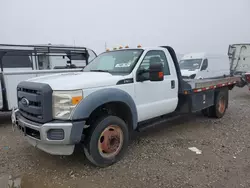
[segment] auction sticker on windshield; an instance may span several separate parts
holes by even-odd
[[[115,67],[130,67],[131,65],[130,61],[129,63],[124,63],[116,64]]]

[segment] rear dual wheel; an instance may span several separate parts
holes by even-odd
[[[90,126],[86,133],[86,137],[84,141],[84,151],[87,158],[90,162],[96,166],[105,167],[117,162],[122,158],[127,148],[129,140],[129,133],[128,128],[126,124],[123,120],[118,117],[114,116],[106,116],[97,120],[94,124]]]
[[[226,91],[220,91],[215,97],[215,104],[212,106],[208,108],[202,110],[203,115],[205,116],[218,118],[222,118],[224,115],[226,111],[228,100],[228,90],[224,90]]]
[[[215,110],[216,117],[220,117],[219,118],[223,116],[226,110],[226,100],[225,96],[221,95],[222,96],[219,96],[216,109]]]

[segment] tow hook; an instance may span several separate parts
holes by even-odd
[[[11,120],[12,124],[12,130],[14,133],[16,126],[17,128],[17,125],[16,112],[20,111],[18,109],[12,108]]]

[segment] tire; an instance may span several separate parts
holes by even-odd
[[[114,116],[106,116],[99,119],[92,125],[87,129],[86,134],[83,145],[84,147],[84,152],[88,160],[94,165],[100,167],[106,167],[111,165],[117,162],[122,158],[124,154],[127,149],[129,141],[129,134],[128,127],[124,121],[118,117]]]
[[[218,118],[222,118],[224,115],[226,111],[228,103],[228,90],[224,90],[226,91],[220,91],[215,97],[215,105],[212,106],[208,108],[208,116],[211,117]]]

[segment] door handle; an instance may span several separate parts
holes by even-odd
[[[171,80],[171,89],[174,89],[175,87],[175,80]]]

